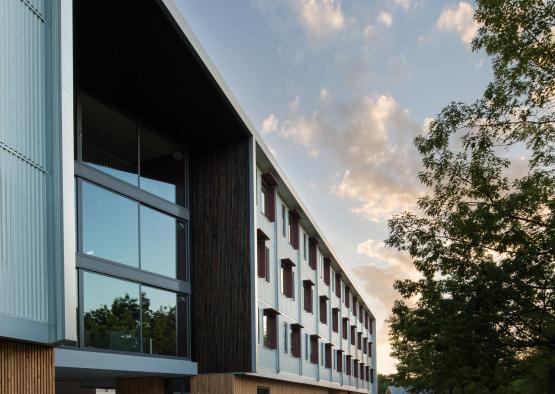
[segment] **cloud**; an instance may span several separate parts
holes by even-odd
[[[295,106],[290,106],[289,115],[276,131],[282,138],[291,140],[303,147],[312,156],[316,156],[325,148],[337,158],[344,169],[331,187],[331,192],[339,197],[352,200],[356,205],[352,208],[353,212],[375,222],[380,221],[394,213],[414,207],[418,196],[421,192],[421,187],[416,178],[416,173],[420,165],[419,157],[412,143],[413,138],[420,133],[422,126],[412,121],[407,110],[403,108],[389,95],[367,95],[344,101],[333,101],[329,95],[326,101],[319,100],[314,110],[309,114],[299,111],[300,99],[294,98]]]
[[[320,90],[320,94],[319,96],[322,101],[326,100],[328,98],[329,92],[326,88],[322,87]]]
[[[279,121],[276,115],[272,114],[271,113],[268,117],[263,120],[262,125],[262,131],[265,133],[272,133],[276,131],[279,123]]]
[[[310,36],[318,38],[322,37],[334,32],[340,31],[345,25],[345,18],[341,8],[341,4],[335,0],[292,0],[291,3],[298,18],[302,25]]]
[[[413,0],[394,0],[395,3],[399,5],[403,8],[408,11],[410,9],[414,2]]]
[[[371,25],[366,25],[363,30],[363,38],[366,40],[368,40],[375,37],[376,32],[373,26]]]
[[[461,1],[458,6],[448,7],[443,10],[437,21],[437,26],[439,30],[448,32],[453,31],[457,32],[460,36],[461,41],[466,44],[470,44],[477,33],[480,25],[474,20],[474,11],[471,5],[467,2]]]
[[[388,340],[388,328],[384,322],[389,317],[394,301],[400,299],[400,295],[393,289],[394,280],[411,279],[418,279],[419,275],[408,255],[386,247],[381,241],[370,239],[359,244],[357,248],[358,253],[368,256],[369,260],[368,264],[354,268],[353,273],[367,295],[367,300],[377,322],[377,349],[381,367],[380,372],[385,373],[394,372],[395,360],[390,357],[391,350]]]
[[[393,21],[393,16],[389,13],[385,11],[381,11],[378,17],[378,22],[379,22],[388,27],[389,27],[392,25]]]

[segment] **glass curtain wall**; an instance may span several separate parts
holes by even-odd
[[[81,94],[77,104],[76,167],[77,214],[79,329],[79,346],[119,352],[133,352],[164,356],[190,357],[189,305],[190,287],[188,271],[189,213],[187,202],[187,155],[183,146],[131,117],[85,94]]]

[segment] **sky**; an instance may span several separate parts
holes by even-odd
[[[426,131],[426,125],[451,101],[470,102],[480,97],[491,76],[490,62],[485,54],[471,51],[470,43],[479,28],[472,18],[474,3],[462,1],[418,0],[175,0],[181,12],[238,101],[259,132],[342,262],[362,288],[366,300],[377,320],[377,361],[379,374],[395,372],[395,360],[391,358],[385,322],[398,295],[392,287],[394,280],[417,277],[409,257],[383,245],[388,234],[387,221],[391,216],[414,208],[417,198],[425,192],[416,178],[422,163],[413,144],[414,137]]]

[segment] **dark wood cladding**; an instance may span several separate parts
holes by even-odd
[[[164,378],[160,377],[153,376],[151,377],[123,378],[118,378],[116,381],[116,392],[119,394],[165,394],[165,383]]]
[[[198,362],[199,373],[236,372],[251,372],[251,307],[249,227],[249,154],[248,139],[238,142],[193,149],[190,158],[191,200],[191,239],[192,307],[192,335],[193,359]]]
[[[33,393],[34,394],[54,394],[55,385],[54,372],[54,352],[53,348],[33,344],[14,342],[0,339],[0,393],[21,394]]]

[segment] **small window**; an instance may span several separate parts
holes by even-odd
[[[339,330],[339,309],[337,308],[333,308],[332,315],[332,327],[333,331],[337,333]]]
[[[307,334],[305,334],[305,359],[308,360],[309,358],[309,335]]]
[[[351,327],[351,345],[356,345],[356,327],[357,326],[353,325]]]
[[[261,214],[262,212],[265,216],[268,208],[267,205],[268,195],[269,197],[269,191],[266,186],[264,182],[262,182],[260,196],[261,205],[260,203]]]
[[[300,358],[301,356],[301,329],[299,325],[297,324],[294,324],[290,325],[290,337],[291,337],[290,341],[291,355],[296,358]]]
[[[286,209],[284,204],[282,204],[281,207],[281,213],[282,229],[282,233],[283,237],[287,237],[287,220]]]
[[[343,339],[347,340],[348,338],[348,318],[343,318],[342,333]]]
[[[257,394],[270,394],[270,388],[264,387],[257,387]]]
[[[308,241],[306,233],[303,233],[303,259],[306,261],[308,257]]]
[[[268,247],[266,245],[265,250],[265,278],[266,282],[270,283],[270,251]]]

